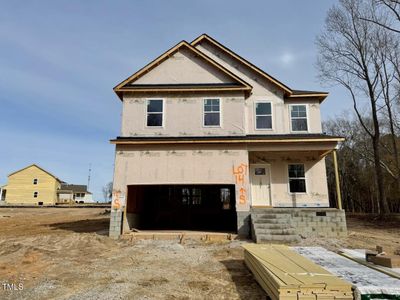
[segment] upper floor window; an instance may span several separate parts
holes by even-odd
[[[220,100],[218,99],[205,99],[204,102],[204,126],[220,126]]]
[[[289,180],[289,189],[290,193],[306,193],[306,188],[305,169],[304,164],[289,164],[288,166]]]
[[[33,194],[33,197],[36,198],[38,197],[38,193],[36,190]]]
[[[272,114],[271,103],[269,102],[257,102],[256,104],[255,102],[255,107],[256,129],[272,129]]]
[[[308,131],[307,110],[307,106],[305,105],[290,105],[291,128],[291,131]]]
[[[159,99],[155,100],[147,100],[147,126],[152,127],[162,127],[163,125],[163,101],[162,99]]]
[[[37,185],[38,183],[38,179],[34,178],[36,179],[33,179],[33,185]]]

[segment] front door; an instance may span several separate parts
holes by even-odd
[[[250,165],[251,194],[252,206],[272,206],[270,194],[270,169],[269,165],[265,164],[256,164],[254,165]]]

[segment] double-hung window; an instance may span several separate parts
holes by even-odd
[[[255,107],[256,129],[272,129],[272,112],[271,103],[269,102],[257,102],[256,104],[255,102]]]
[[[218,99],[204,99],[204,126],[216,126],[216,127],[220,126],[220,100]]]
[[[303,104],[304,105],[290,105],[291,128],[292,131],[304,131],[302,132],[308,131],[307,112],[307,106]]]
[[[152,127],[162,127],[163,125],[163,100],[161,99],[158,99],[154,100],[147,100],[147,126]]]
[[[304,164],[289,164],[288,166],[289,182],[289,189],[290,193],[306,193],[306,186],[305,169]]]

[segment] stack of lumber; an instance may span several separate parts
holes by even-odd
[[[272,245],[246,244],[242,246],[245,248],[244,255],[246,265],[252,272],[258,282],[272,300],[327,300],[331,299],[344,300],[353,300],[352,285],[327,271],[310,260],[291,250],[286,245]]]

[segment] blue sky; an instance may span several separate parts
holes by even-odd
[[[215,0],[197,1],[127,1],[73,0],[43,1],[2,1],[0,13],[0,183],[6,183],[8,174],[31,163],[36,163],[69,183],[86,184],[89,164],[93,165],[90,188],[96,200],[102,200],[101,187],[113,179],[114,147],[107,142],[120,133],[121,103],[111,89],[118,83],[181,40],[190,41],[205,32],[294,89],[306,89],[325,90],[331,93],[322,106],[322,115],[325,120],[351,108],[349,96],[340,88],[324,87],[318,82],[314,65],[316,57],[315,37],[322,30],[327,10],[337,1],[294,0],[274,1],[219,1]]]

